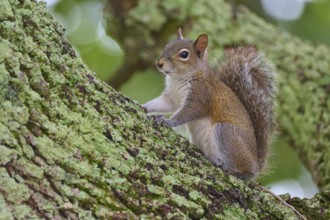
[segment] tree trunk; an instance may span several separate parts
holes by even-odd
[[[196,147],[170,129],[156,126],[150,118],[143,112],[138,104],[118,93],[106,84],[97,79],[83,63],[64,36],[64,29],[49,15],[43,2],[23,0],[1,0],[0,5],[0,153],[0,219],[107,219],[164,218],[216,218],[225,219],[240,218],[281,219],[288,218],[297,219],[296,214],[252,181],[244,182],[226,174],[208,162]],[[330,215],[330,193],[322,192],[310,200],[287,199],[304,215],[313,219],[328,219]]]
[[[168,38],[168,32],[175,36],[177,27],[181,26],[186,34],[191,29],[190,39],[194,39],[201,33],[209,34],[209,47],[208,52],[211,63],[218,63],[224,46],[232,46],[252,44],[265,53],[277,67],[278,73],[279,91],[277,112],[280,135],[286,139],[298,154],[303,163],[312,175],[314,181],[321,190],[330,190],[330,138],[330,112],[330,101],[329,97],[330,91],[330,48],[323,45],[303,41],[265,22],[244,7],[232,6],[221,0],[200,0],[196,2],[171,0],[164,1],[158,0],[153,1],[145,0],[124,0],[118,1],[106,0],[105,15],[109,33],[116,38],[128,57],[134,57],[139,56],[143,62],[153,64]]]

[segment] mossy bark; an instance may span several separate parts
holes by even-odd
[[[171,218],[266,219],[297,219],[295,213],[279,202],[253,182],[243,182],[222,172],[207,161],[195,146],[190,145],[188,141],[169,129],[156,126],[151,119],[147,117],[138,104],[122,95],[97,78],[84,64],[65,38],[63,28],[49,15],[43,2],[24,0],[1,0],[0,5],[0,169],[0,219],[104,219]],[[320,219],[328,219],[330,211],[328,206],[330,199],[323,194],[319,194],[305,206],[309,211],[303,213],[308,217],[318,212]]]
[[[202,0],[193,2],[182,0],[153,1],[143,0],[129,1],[131,0],[114,1],[106,0],[105,16],[108,26],[109,33],[118,40],[128,57],[137,57],[145,63],[153,64],[167,41],[170,32],[174,38],[176,30],[180,25],[183,29],[184,36],[194,40],[200,33],[207,33],[209,37],[209,46],[208,52],[211,63],[218,63],[222,55],[223,47],[252,44],[265,54],[276,65],[278,72],[279,91],[277,112],[279,128],[279,134],[286,139],[295,150],[306,167],[312,175],[313,179],[318,186],[320,190],[330,190],[330,116],[329,112],[330,106],[330,48],[323,45],[303,41],[265,22],[243,6],[232,6],[222,0]]]

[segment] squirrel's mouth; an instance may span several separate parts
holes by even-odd
[[[159,69],[160,72],[166,75],[172,73],[170,71]]]

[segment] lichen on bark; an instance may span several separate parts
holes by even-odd
[[[259,188],[253,181],[244,182],[225,174],[206,160],[197,148],[171,130],[157,126],[142,110],[138,104],[119,93],[97,78],[84,64],[65,37],[63,28],[49,15],[43,2],[23,0],[1,0],[7,7],[0,10],[13,11],[1,15],[0,34],[0,219],[93,219],[184,218],[213,218],[224,219],[235,216],[239,218],[297,219],[295,213]],[[321,216],[325,218],[329,216],[329,209],[322,203],[326,210]]]

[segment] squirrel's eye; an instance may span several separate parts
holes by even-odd
[[[186,50],[184,50],[180,52],[179,55],[181,58],[186,59],[188,58],[189,54],[190,53]]]

